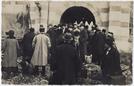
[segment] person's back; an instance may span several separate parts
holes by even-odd
[[[33,56],[32,58],[36,58],[37,61],[33,62],[34,63],[36,64],[34,65],[41,65],[39,66],[44,65],[48,64],[47,63],[48,53],[49,42],[48,44],[49,41],[49,38],[44,34],[39,34],[36,36],[35,37],[33,40],[34,51]],[[40,62],[37,62],[38,61]],[[36,62],[38,63],[35,63]]]
[[[15,39],[11,39],[7,38],[5,42],[5,55],[4,60],[5,58],[7,63],[8,64],[4,64],[7,65],[8,67],[12,66],[10,67],[16,67],[17,65],[16,60],[17,62],[17,53],[18,41]],[[6,58],[7,58],[8,59],[6,59]]]
[[[22,41],[23,48],[24,56],[29,56],[31,58],[33,53],[32,42],[35,35],[34,32],[29,32],[25,34]]]
[[[81,26],[80,29],[81,30],[80,35],[80,40],[79,38],[80,44],[80,56],[82,61],[85,62],[85,55],[87,55],[87,48],[88,36],[87,29],[84,28],[84,26]]]
[[[24,47],[30,47],[30,49],[32,45],[32,41],[35,35],[34,33],[30,32],[28,34],[27,32],[24,36],[24,38],[23,38],[26,43],[24,43]]]
[[[18,54],[17,54],[19,50],[19,45],[17,39],[15,39],[14,35],[14,31],[12,30],[11,29],[8,33],[9,37],[6,38],[2,46],[2,52],[4,53],[4,57],[2,59],[2,71],[6,71],[8,73],[15,72],[13,73],[17,72],[16,68],[17,70],[17,58]]]
[[[93,56],[92,61],[92,62],[96,64],[100,64],[100,60],[103,54],[104,54],[105,40],[103,35],[100,31],[96,31],[93,37],[92,38],[91,43],[92,49],[91,47]]]
[[[76,52],[73,46],[68,44],[61,44],[63,45],[59,45],[56,49],[56,55],[57,65],[57,69],[59,81],[62,81],[62,84],[72,84],[76,82],[75,79],[76,81],[76,75],[78,71],[80,66],[79,67],[80,63],[79,65],[79,59],[76,54]]]
[[[58,46],[57,47],[56,49],[59,54],[60,52],[59,60],[62,60],[61,63],[65,63],[63,62],[67,60],[66,59],[74,61],[73,60],[74,57],[75,59],[75,55],[76,53],[74,47],[70,44],[71,45],[67,44],[63,44]],[[68,60],[68,62],[69,62],[69,61]]]
[[[106,41],[108,47],[105,49],[105,51],[104,55],[102,59],[102,68],[105,70],[101,72],[104,72],[104,74],[114,75],[118,74],[116,75],[121,74],[120,59],[120,54],[116,47],[114,47],[115,45],[114,46],[114,42],[109,36]]]
[[[76,78],[78,71],[79,73],[80,65],[80,60],[74,47],[73,46],[72,44],[71,46],[71,41],[70,39],[72,38],[69,38],[69,44],[68,42],[64,42],[64,43],[56,47],[55,53],[54,56],[55,61],[54,66],[55,66],[54,71],[56,71],[55,75],[54,73],[55,79],[53,81],[55,82],[51,84],[75,84],[76,82]]]
[[[32,44],[33,48],[34,48],[34,52],[32,57],[31,62],[33,65],[34,66],[39,69],[35,70],[38,71],[40,74],[42,70],[43,71],[42,73],[44,76],[45,72],[44,69],[45,71],[45,67],[48,63],[48,54],[49,54],[48,50],[51,46],[50,40],[48,36],[46,34],[45,36],[44,30],[45,32],[45,28],[41,27],[40,28],[40,33],[34,37]]]

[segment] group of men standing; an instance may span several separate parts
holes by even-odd
[[[81,71],[81,66],[82,68],[83,63],[86,63],[85,57],[89,56],[87,55],[92,55],[92,61],[93,63],[101,66],[103,75],[105,76],[112,75],[121,74],[120,61],[119,53],[115,45],[113,35],[110,31],[108,34],[110,35],[107,35],[105,30],[101,30],[96,26],[98,25],[93,25],[91,30],[89,30],[89,27],[83,24],[79,25],[75,24],[71,25],[72,24],[60,24],[54,26],[50,25],[47,32],[45,34],[45,28],[41,24],[39,29],[40,33],[35,35],[34,30],[34,28],[30,28],[29,31],[24,36],[22,40],[19,45],[17,41],[14,36],[14,31],[12,30],[9,31],[8,34],[9,37],[6,38],[2,49],[4,53],[5,54],[9,56],[4,56],[3,60],[2,60],[4,64],[9,64],[6,66],[1,66],[5,69],[15,67],[17,66],[17,51],[21,48],[23,52],[21,55],[23,56],[23,61],[26,61],[34,66],[36,73],[40,73],[44,75],[45,73],[45,66],[50,63],[50,68],[53,72],[53,76],[50,78],[49,83],[52,84],[76,84],[77,82],[77,78],[78,78]],[[15,66],[12,64],[16,64]],[[10,70],[5,70],[8,71]]]

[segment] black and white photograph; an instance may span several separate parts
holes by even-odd
[[[133,60],[132,56],[133,50],[133,1],[123,1],[95,0],[96,1],[90,0],[83,1],[69,0],[31,0],[2,0],[1,3],[1,71],[1,84],[4,85],[133,85],[133,65],[132,67]]]

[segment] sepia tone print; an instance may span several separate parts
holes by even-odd
[[[29,85],[101,85],[105,84],[120,85],[127,85],[132,84],[132,59],[133,23],[133,1],[128,1],[124,2],[120,1],[116,2],[116,1],[63,1],[64,2],[56,1],[3,1],[2,2],[2,39],[2,57],[1,55],[2,63],[1,67],[2,75],[2,84],[16,84],[20,85],[24,84]]]

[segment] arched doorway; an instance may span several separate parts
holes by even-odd
[[[86,21],[90,24],[91,20],[95,25],[96,23],[95,18],[92,12],[88,9],[84,7],[80,6],[74,6],[72,7],[71,7],[64,11],[64,12],[61,17],[60,22],[60,23],[64,24],[68,23],[66,24],[70,23],[73,24],[76,20],[79,24],[82,20],[85,24],[85,20]]]

